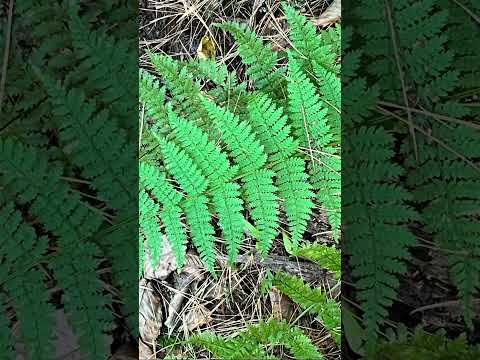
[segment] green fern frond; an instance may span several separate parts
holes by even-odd
[[[53,106],[52,113],[60,119],[59,125],[61,145],[68,150],[72,159],[80,169],[84,177],[91,180],[92,187],[98,190],[102,198],[107,201],[112,208],[119,211],[128,207],[135,199],[135,193],[128,184],[134,183],[134,175],[125,169],[131,164],[135,151],[133,146],[129,144],[125,131],[117,127],[115,123],[109,120],[111,114],[105,109],[94,114],[96,110],[95,104],[86,100],[84,93],[76,89],[67,92],[63,87],[58,86],[51,80],[40,74],[38,69],[37,71],[46,88]],[[85,141],[78,141],[78,139],[85,139]],[[106,147],[110,151],[105,151]]]
[[[260,89],[267,84],[267,76],[271,73],[277,62],[277,53],[272,50],[271,44],[264,44],[253,31],[246,26],[232,22],[226,22],[221,24],[217,24],[217,26],[231,33],[238,44],[238,51],[244,64],[248,66],[247,71],[247,75],[251,81],[255,83],[257,89]]]
[[[257,326],[251,326],[244,332],[240,334],[240,338],[245,342],[267,343],[278,345],[285,345],[296,359],[323,359],[323,357],[312,343],[310,339],[296,326],[292,326],[285,321],[269,320],[267,321],[261,321]]]
[[[235,116],[227,110],[220,107],[210,101],[204,100],[204,105],[208,113],[214,124],[222,135],[222,139],[226,144],[237,164],[242,170],[241,178],[244,184],[244,190],[246,205],[250,210],[251,215],[260,234],[258,241],[259,250],[265,255],[268,251],[273,241],[277,234],[278,220],[278,210],[277,197],[275,193],[277,189],[273,184],[273,178],[274,174],[271,170],[262,169],[267,160],[267,155],[263,152],[264,148],[256,138],[250,125],[243,121],[242,122]]]
[[[110,314],[104,306],[108,300],[101,292],[95,270],[97,262],[94,257],[102,255],[97,247],[90,243],[85,243],[81,249],[77,244],[82,243],[100,227],[101,219],[80,200],[78,195],[73,193],[66,183],[60,180],[62,169],[59,165],[55,167],[50,164],[47,157],[33,149],[8,139],[0,141],[0,148],[6,156],[0,160],[0,170],[2,175],[0,181],[5,188],[19,194],[18,199],[19,203],[24,204],[31,203],[29,211],[39,219],[47,230],[58,236],[60,249],[51,263],[59,285],[65,292],[64,303],[68,316],[72,318],[73,327],[79,333],[83,351],[91,351],[92,356],[105,356],[106,351],[105,344],[98,344],[99,340],[106,329],[107,319]],[[82,331],[85,326],[91,330],[86,333]]]
[[[308,70],[311,72],[313,68],[313,62],[316,62],[326,69],[337,74],[338,70],[334,64],[335,62],[336,52],[331,50],[332,44],[328,44],[328,42],[322,41],[321,37],[317,34],[316,30],[313,24],[291,6],[285,3],[283,7],[289,26],[289,36],[296,52],[291,55],[292,57],[305,59],[308,63]]]
[[[152,260],[153,266],[156,266],[162,254],[162,235],[159,230],[159,226],[156,217],[159,212],[159,206],[148,195],[144,190],[139,195],[139,210],[140,238],[146,237]],[[140,275],[142,275],[142,271],[140,268]]]
[[[193,77],[185,67],[181,67],[179,63],[167,56],[147,52],[151,62],[156,71],[160,74],[162,80],[169,91],[172,98],[175,104],[175,110],[179,115],[183,116],[192,121],[200,122],[204,116],[203,108],[199,98],[201,92],[201,88],[198,82],[194,81]]]
[[[314,195],[312,188],[308,181],[308,177],[305,171],[305,161],[297,157],[291,157],[281,162],[273,167],[276,172],[276,178],[275,185],[277,186],[279,195],[284,201],[285,212],[287,216],[292,241],[295,247],[299,244],[302,239],[312,212],[314,205],[312,199]]]
[[[296,246],[302,238],[304,232],[314,204],[311,199],[314,195],[308,182],[308,177],[305,172],[305,163],[303,159],[293,156],[298,146],[289,133],[291,128],[287,123],[287,118],[282,115],[282,108],[277,109],[266,95],[258,94],[250,99],[249,107],[249,122],[253,127],[271,161],[275,164],[273,168],[276,173],[275,185],[277,186],[280,198],[284,199],[284,205],[291,233],[292,240]]]
[[[478,204],[480,200],[479,181],[479,171],[456,155],[465,153],[472,158],[478,158],[480,154],[478,147],[480,139],[477,133],[466,127],[461,126],[453,127],[432,126],[432,135],[448,141],[447,147],[437,144],[428,144],[428,139],[421,137],[419,143],[423,150],[418,163],[413,163],[413,159],[409,159],[408,166],[416,169],[408,177],[408,185],[413,188],[414,201],[423,206],[422,220],[425,224],[425,230],[433,234],[434,238],[444,248],[450,251],[448,255],[451,273],[463,304],[465,322],[469,328],[473,330],[473,299],[480,289],[480,227],[478,220]]]
[[[268,353],[262,348],[267,345],[272,346],[284,345],[296,359],[310,360],[320,360],[324,358],[310,340],[297,326],[292,326],[283,321],[270,320],[268,321],[262,321],[256,325],[251,325],[244,331],[235,337],[230,339],[226,339],[220,336],[208,333],[199,333],[189,338],[188,342],[200,347],[204,347],[211,352],[217,357],[224,359],[238,360],[248,358],[276,360],[278,358]]]
[[[228,74],[227,66],[224,64],[218,64],[215,60],[211,59],[192,59],[185,64],[185,66],[188,70],[194,77],[199,78],[205,81],[210,81],[214,82],[217,86],[226,86]]]
[[[181,269],[185,260],[186,246],[187,240],[181,220],[181,212],[180,203],[183,197],[168,181],[164,173],[154,166],[141,162],[139,171],[140,179],[140,185],[152,193],[164,208],[158,214],[158,208],[155,204],[150,206],[155,212],[154,216],[159,215],[164,225],[168,241],[171,245],[176,258],[177,267]],[[162,243],[160,232],[157,225],[156,229],[151,227],[154,239],[151,243],[152,245],[158,242]],[[150,218],[150,220],[142,218],[140,220],[140,226],[149,226],[148,221],[153,221],[156,223],[155,219]],[[142,215],[142,199],[147,196],[145,192],[141,190],[140,197],[140,212]],[[151,252],[161,255],[161,251],[150,248]],[[146,224],[142,223],[144,219]],[[139,255],[143,256],[143,252]],[[147,241],[149,241],[147,234]]]
[[[388,315],[388,307],[394,302],[399,284],[398,276],[406,272],[405,260],[411,257],[407,249],[415,243],[415,238],[404,225],[417,217],[416,213],[405,204],[411,198],[405,189],[396,184],[403,170],[391,161],[392,155],[393,137],[381,128],[371,128],[363,127],[352,132],[344,145],[346,154],[343,158],[346,162],[345,167],[359,175],[343,180],[342,212],[349,221],[349,230],[345,235],[345,252],[351,256],[350,263],[353,268],[352,275],[357,278],[356,285],[358,293],[358,299],[362,302],[363,318],[367,333],[367,347],[370,354],[374,352],[378,329]]]
[[[277,108],[268,96],[259,92],[251,95],[249,100],[248,107],[249,116],[248,120],[259,140],[264,147],[265,151],[269,156],[269,161],[273,162],[280,161],[288,158],[294,154],[298,147],[298,143],[290,136],[291,126],[287,124],[287,118],[283,113],[283,108]]]
[[[167,111],[169,124],[174,133],[172,134],[186,152],[190,155],[210,184],[216,184],[231,181],[238,171],[238,166],[232,167],[225,153],[220,151],[218,147],[213,141],[209,140],[208,134],[194,124],[179,117],[168,107]]]
[[[277,189],[273,182],[274,173],[272,171],[261,169],[247,175],[243,178],[244,184],[244,191],[246,198],[246,203],[249,208],[252,217],[259,233],[257,246],[263,256],[267,255],[278,232],[278,198],[275,193]]]
[[[280,272],[275,274],[273,281],[273,285],[279,289],[283,293],[289,297],[303,309],[308,311],[318,317],[327,330],[331,333],[336,342],[340,345],[340,329],[341,325],[340,314],[340,306],[335,300],[330,298],[318,288],[312,288],[300,278],[295,276],[291,276]]]
[[[202,99],[203,104],[209,116],[221,134],[223,140],[227,145],[235,161],[242,170],[242,175],[250,173],[259,169],[264,166],[267,160],[267,156],[264,151],[264,148],[256,137],[250,125],[243,121],[226,109],[221,107],[210,101]]]
[[[108,357],[109,347],[105,340],[105,334],[110,328],[113,320],[112,313],[105,309],[107,305],[111,303],[110,297],[104,294],[101,283],[97,278],[96,272],[99,262],[99,258],[104,254],[92,243],[84,243],[81,248],[77,247],[68,249],[61,248],[52,262],[52,266],[57,280],[64,290],[62,299],[68,319],[79,338],[79,345],[86,357],[94,359]]]
[[[164,159],[164,163],[166,168],[180,185],[183,190],[190,196],[195,196],[204,193],[208,186],[208,181],[202,174],[200,170],[194,162],[191,157],[189,157],[183,149],[181,149],[176,145],[171,142],[166,141],[157,137],[161,149],[161,153]]]
[[[318,243],[306,243],[297,249],[292,255],[305,258],[310,260],[316,263],[322,267],[327,269],[335,274],[337,278],[340,278],[341,272],[341,252],[333,246],[328,246]]]
[[[52,325],[54,308],[50,303],[50,298],[45,286],[45,277],[42,271],[34,268],[47,251],[47,237],[38,238],[33,228],[22,220],[20,213],[14,210],[13,204],[10,203],[0,208],[0,241],[2,250],[0,254],[0,270],[2,274],[0,282],[11,301],[15,314],[20,326],[20,338],[26,349],[28,356],[38,359],[52,359],[53,345],[53,330]],[[10,346],[8,342],[10,337],[4,333],[4,343],[0,343],[7,353]],[[8,323],[4,329],[8,329]]]
[[[316,147],[321,148],[330,144],[332,140],[332,133],[326,117],[329,108],[323,107],[323,102],[317,92],[313,84],[301,69],[300,62],[293,57],[292,52],[289,52],[288,77],[288,109],[295,135],[300,141],[301,146],[308,148]]]
[[[165,102],[166,90],[153,76],[143,69],[139,69],[139,101],[144,104],[147,114],[149,115],[157,121],[157,131],[161,130],[166,121],[166,111]]]
[[[215,260],[215,249],[214,245],[215,241],[214,235],[214,229],[211,223],[211,216],[208,210],[207,204],[209,200],[204,194],[208,186],[208,181],[202,174],[191,158],[182,150],[172,143],[159,139],[159,141],[166,168],[172,174],[183,190],[187,193],[187,197],[183,204],[188,224],[191,232],[192,240],[209,270],[213,272],[213,267]]]

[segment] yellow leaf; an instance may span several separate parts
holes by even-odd
[[[203,60],[210,59],[215,59],[216,55],[216,49],[215,42],[208,35],[204,35],[201,40],[199,45],[197,49],[197,54],[198,58]]]

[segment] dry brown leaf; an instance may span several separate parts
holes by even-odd
[[[148,282],[143,278],[139,283],[139,330],[141,339],[147,344],[154,344],[162,326],[162,313],[160,305],[160,299],[156,294],[150,282]]]
[[[289,298],[284,295],[274,286],[272,286],[269,292],[269,297],[271,302],[272,308],[272,316],[276,319],[280,320],[285,319],[290,319],[293,312],[293,304]]]
[[[212,319],[211,316],[211,312],[203,305],[199,304],[191,309],[184,317],[183,322],[183,326],[186,331],[191,331],[199,327],[209,323]]]
[[[333,24],[337,22],[341,19],[341,0],[334,0],[333,2],[321,16],[317,19],[313,20],[314,25],[319,26],[325,26]]]
[[[163,237],[162,254],[156,266],[153,266],[153,264],[148,246],[145,246],[144,276],[144,278],[149,279],[165,280],[176,268],[176,259],[169,241],[165,235]]]

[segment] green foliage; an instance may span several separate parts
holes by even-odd
[[[136,238],[137,188],[130,186],[136,182],[135,172],[138,134],[131,119],[136,110],[132,105],[136,100],[136,73],[131,71],[135,66],[137,40],[129,31],[136,28],[136,22],[129,17],[134,11],[134,6],[121,1],[27,1],[15,2],[10,53],[0,119],[0,147],[2,154],[0,162],[0,215],[1,318],[2,326],[0,340],[1,357],[13,358],[12,329],[19,329],[19,340],[25,344],[28,358],[51,359],[54,355],[54,307],[64,309],[67,319],[79,341],[81,355],[86,359],[105,359],[110,351],[104,335],[111,330],[113,322],[112,309],[114,304],[122,303],[122,307],[113,307],[119,321],[120,315],[127,317],[128,324],[121,324],[135,333],[138,326],[137,298],[128,296],[136,286],[136,276],[131,276],[132,269],[136,274],[138,244]],[[4,54],[6,23],[3,12],[0,24],[0,54]],[[100,267],[111,269],[108,275],[109,291],[105,291],[104,280]],[[58,290],[52,299],[52,285]],[[112,299],[110,293],[120,294]]]
[[[257,325],[252,325],[235,337],[226,339],[217,335],[206,333],[202,333],[196,334],[189,338],[188,342],[197,346],[206,348],[216,357],[222,359],[244,359],[248,358],[271,359],[278,359],[264,347],[269,347],[281,345],[285,346],[296,359],[324,359],[317,349],[298,327],[290,325],[283,321],[270,320],[266,322],[262,321]]]
[[[289,297],[303,309],[311,313],[317,317],[326,329],[330,332],[337,343],[340,344],[340,330],[341,326],[340,321],[340,306],[335,300],[330,298],[318,288],[312,288],[300,278],[295,276],[291,276],[281,272],[275,274],[273,281],[273,285],[283,293]]]
[[[338,101],[340,89],[336,73],[324,82],[309,77],[302,67],[302,61],[291,54],[288,65],[277,65],[278,54],[265,44],[250,30],[242,25],[228,23],[217,25],[232,34],[238,44],[238,52],[247,68],[247,76],[255,91],[246,92],[246,84],[238,81],[237,74],[211,60],[176,61],[167,56],[149,53],[151,62],[156,72],[160,75],[158,79],[144,71],[140,72],[140,99],[150,119],[143,120],[141,170],[147,163],[163,173],[170,189],[181,194],[176,204],[174,228],[181,229],[180,217],[184,214],[189,236],[208,268],[213,271],[215,256],[215,237],[220,229],[231,263],[235,260],[244,238],[244,232],[247,228],[255,234],[258,250],[266,257],[280,231],[280,212],[284,210],[294,248],[302,243],[305,230],[313,209],[315,196],[328,212],[335,238],[338,238],[340,223],[340,140],[334,129],[339,129],[340,117],[333,114],[334,106],[328,107],[322,100]],[[141,195],[145,216],[141,225],[148,244],[155,243],[162,226],[176,236],[169,242],[185,244],[182,232],[169,230],[162,216],[162,209],[170,207],[169,201],[154,193],[154,184],[150,184],[146,195]],[[334,61],[335,56],[327,55],[320,51],[311,59],[313,64]],[[308,26],[303,16],[297,14],[291,28]],[[183,258],[185,249],[179,246],[173,246],[178,260]],[[141,183],[148,184],[153,173],[143,172]],[[317,46],[314,40],[301,45],[306,50]],[[147,234],[159,219],[161,227],[151,235]],[[271,87],[274,83],[282,87],[274,91]],[[335,46],[331,38],[328,47]],[[153,252],[156,257],[159,252],[156,248]],[[154,236],[151,243],[147,236]],[[142,185],[140,193],[147,188]]]
[[[345,170],[356,175],[344,177],[344,212],[349,227],[345,234],[345,248],[350,257],[357,293],[362,308],[369,358],[375,355],[375,340],[392,304],[396,299],[399,279],[406,269],[405,264],[415,239],[408,226],[415,222],[416,231],[427,233],[448,256],[451,277],[464,308],[464,318],[468,329],[473,330],[472,300],[478,294],[480,261],[479,253],[478,200],[478,129],[470,124],[479,111],[469,104],[478,94],[478,84],[474,84],[472,76],[478,75],[478,68],[474,65],[480,50],[471,44],[479,37],[478,24],[467,11],[479,11],[478,2],[468,0],[463,2],[433,1],[372,1],[367,3],[355,0],[343,19],[353,27],[343,31],[342,48],[344,52],[342,72],[346,76],[342,92],[342,132]],[[414,214],[407,204],[413,206],[418,215]]]
[[[435,125],[432,129],[432,135],[442,139],[449,138],[448,149],[441,145],[433,145],[425,146],[425,139],[421,138],[417,145],[424,147],[418,162],[414,164],[412,158],[410,165],[416,169],[410,173],[408,184],[412,189],[415,201],[423,205],[422,220],[425,224],[425,230],[434,235],[436,239],[443,248],[449,250],[448,255],[452,278],[458,289],[464,308],[464,315],[467,326],[473,330],[473,299],[480,287],[480,225],[478,221],[478,204],[480,200],[480,191],[479,182],[480,170],[459,159],[456,153],[465,153],[477,159],[480,155],[480,135],[464,127],[443,128]]]
[[[20,322],[20,338],[26,347],[27,353],[30,357],[42,359],[51,359],[52,348],[52,331],[53,307],[49,302],[45,284],[45,276],[36,268],[47,250],[47,237],[37,237],[32,226],[22,220],[20,213],[13,208],[13,204],[2,204],[0,211],[0,230],[3,234],[2,243],[2,253],[0,270],[2,274],[0,281],[10,298],[17,300],[12,304]],[[2,354],[13,354],[13,344],[10,338],[9,323],[3,319],[4,323],[2,327]],[[20,263],[24,273],[13,273],[13,269],[17,268]],[[2,309],[2,318],[5,314],[5,309]],[[22,326],[25,324],[32,324],[29,326]]]
[[[272,80],[269,77],[278,60],[278,54],[272,50],[271,44],[265,44],[258,38],[256,34],[245,25],[232,22],[226,22],[217,26],[231,33],[238,44],[238,51],[244,64],[248,66],[247,71],[247,75],[259,90],[267,86],[267,83]]]
[[[388,308],[396,297],[396,290],[399,285],[397,277],[406,272],[405,260],[409,258],[408,248],[415,243],[415,238],[405,227],[406,223],[417,218],[416,213],[405,203],[411,196],[396,183],[402,172],[401,167],[391,162],[393,138],[381,128],[361,128],[352,134],[352,138],[345,142],[346,153],[344,164],[358,176],[346,178],[343,183],[344,195],[342,200],[344,214],[349,220],[349,230],[346,234],[345,243],[345,252],[351,256],[350,262],[353,268],[352,275],[358,279],[356,283],[359,299],[363,302],[364,320],[370,346],[374,346],[378,327],[388,315]]]
[[[388,342],[384,341],[379,344],[378,352],[382,354],[382,359],[389,360],[428,360],[432,359],[437,360],[458,360],[463,359],[470,360],[478,359],[480,355],[480,346],[473,346],[468,344],[464,335],[462,335],[452,340],[447,338],[444,330],[440,330],[434,334],[428,333],[420,327],[415,328],[413,335],[401,326],[395,334],[392,330],[388,337]]]
[[[300,257],[305,258],[316,263],[322,267],[327,269],[332,272],[333,272],[337,279],[340,279],[341,273],[341,252],[333,246],[327,246],[317,243],[306,243],[297,249],[297,250],[289,252],[293,255]]]

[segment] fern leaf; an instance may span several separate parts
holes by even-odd
[[[272,70],[277,62],[277,54],[272,49],[271,44],[264,44],[257,36],[254,32],[244,25],[231,22],[226,22],[221,24],[217,24],[217,26],[231,33],[239,45],[238,50],[244,64],[248,65],[247,75],[256,85],[259,90],[266,85],[266,77]]]
[[[328,125],[326,115],[329,109],[324,107],[322,102],[312,83],[306,76],[301,69],[299,61],[294,58],[291,51],[289,53],[288,94],[289,109],[288,109],[296,137],[300,140],[300,144],[304,147],[311,148],[315,146],[321,148],[331,143],[332,137],[330,126]]]
[[[242,170],[244,175],[259,169],[266,164],[267,157],[264,148],[256,138],[250,125],[243,121],[226,109],[219,106],[205,99],[202,99],[205,108],[213,122],[221,134],[223,140],[229,148],[235,161]]]
[[[278,272],[274,278],[273,283],[281,292],[285,294],[304,309],[319,317],[322,323],[325,327],[332,335],[337,343],[340,344],[340,333],[341,321],[340,308],[338,304],[335,300],[329,298],[317,288],[313,288],[313,289],[300,278],[295,276],[291,276],[284,273]]]
[[[250,97],[248,105],[249,116],[248,120],[269,157],[271,162],[285,160],[294,154],[298,147],[298,143],[290,136],[291,127],[287,123],[287,117],[283,115],[283,109],[275,106],[272,101],[267,95],[260,93],[256,93]]]
[[[159,230],[159,225],[157,222],[156,216],[159,212],[159,206],[150,198],[146,192],[142,191],[139,196],[139,218],[140,228],[147,241],[153,265],[156,266],[162,254],[162,236]]]
[[[173,187],[167,180],[165,175],[155,166],[140,162],[140,184],[146,189],[152,193],[163,206],[163,208],[159,215],[165,227],[166,234],[176,257],[177,268],[181,268],[185,260],[186,246],[187,240],[180,217],[181,212],[180,203],[182,199],[182,195],[177,191]],[[161,244],[162,240],[158,234],[160,229],[152,230],[156,232],[152,236],[158,236],[157,241]]]
[[[245,342],[253,342],[262,343],[269,342],[270,344],[285,345],[295,357],[297,359],[312,359],[312,360],[316,359],[320,360],[324,358],[319,352],[317,348],[313,345],[311,341],[298,327],[289,325],[286,321],[269,320],[267,321],[262,321],[256,326],[250,326],[245,332],[240,335],[244,343]]]
[[[173,175],[180,185],[187,193],[187,197],[183,204],[190,229],[193,242],[209,270],[213,272],[213,267],[215,259],[215,238],[213,237],[214,231],[213,227],[210,222],[211,216],[207,207],[208,199],[203,193],[207,190],[208,182],[190,157],[185,152],[172,143],[159,139],[160,146],[164,157],[166,169]]]
[[[238,117],[210,102],[205,100],[204,105],[215,125],[222,135],[222,139],[226,144],[236,162],[244,172],[242,179],[244,186],[244,191],[246,198],[246,205],[251,210],[251,214],[260,233],[259,244],[259,248],[265,256],[277,234],[278,218],[278,214],[277,197],[275,193],[277,189],[273,184],[273,180],[274,172],[260,168],[266,163],[267,157],[263,151],[263,147],[255,137],[249,124],[239,121]]]
[[[210,141],[208,135],[202,130],[191,122],[180,118],[173,113],[169,106],[168,115],[169,126],[173,129],[173,134],[187,152],[192,158],[201,171],[202,175],[206,177],[210,184],[228,182],[235,176],[238,171],[238,167],[232,167],[225,153],[220,151],[214,142]]]
[[[187,222],[191,232],[192,240],[206,266],[209,271],[213,271],[215,260],[215,246],[214,229],[210,222],[211,218],[207,206],[207,197],[203,195],[197,195],[197,196],[185,199],[184,206]]]
[[[62,247],[52,262],[53,269],[57,280],[64,290],[63,301],[68,318],[79,338],[79,344],[84,354],[90,359],[106,358],[109,350],[105,340],[104,333],[110,329],[112,318],[111,312],[103,310],[111,301],[109,297],[103,294],[103,290],[100,282],[96,276],[96,270],[98,266],[98,257],[102,255],[98,248],[92,243],[84,243],[81,248],[66,249]]]
[[[155,69],[161,76],[161,78],[170,92],[175,105],[175,110],[179,115],[183,116],[192,121],[200,121],[204,116],[203,108],[201,103],[199,100],[201,89],[200,85],[194,81],[191,75],[185,67],[181,68],[177,62],[169,57],[149,52],[147,52],[151,62]]]
[[[59,123],[60,137],[62,146],[69,149],[70,155],[85,177],[92,180],[92,185],[109,204],[114,210],[123,210],[136,200],[134,192],[128,184],[135,183],[131,173],[125,169],[132,163],[135,150],[127,141],[126,133],[110,120],[109,112],[105,110],[99,112],[94,116],[96,107],[93,103],[86,100],[84,93],[76,89],[67,92],[64,88],[57,85],[50,79],[40,74],[53,106],[53,114],[63,120]],[[104,151],[107,146],[110,151]],[[85,141],[78,141],[78,139],[85,139]]]
[[[477,217],[477,205],[480,200],[480,193],[478,185],[478,171],[462,159],[458,159],[457,155],[443,146],[436,144],[428,144],[428,139],[421,137],[418,142],[424,149],[419,157],[419,162],[414,164],[411,158],[408,162],[409,166],[416,169],[409,175],[408,183],[413,189],[414,201],[424,206],[422,219],[425,223],[425,229],[432,234],[440,245],[450,251],[448,257],[451,273],[463,305],[465,322],[469,328],[473,330],[473,298],[480,289],[480,244],[478,240],[480,236],[480,228]],[[466,127],[461,126],[453,127],[441,127],[435,124],[432,129],[433,136],[443,139],[448,143],[448,147],[458,154],[464,153],[473,158],[480,156],[478,148],[479,137],[477,133]]]
[[[274,240],[278,233],[278,198],[275,194],[276,188],[273,183],[274,172],[261,169],[244,177],[244,190],[247,201],[247,205],[250,209],[250,213],[259,232],[257,247],[264,256],[267,256],[268,252],[271,247]]]
[[[286,117],[282,115],[282,109],[274,106],[272,102],[267,96],[260,94],[252,97],[249,106],[249,121],[252,125],[267,153],[270,157],[272,162],[279,161],[273,168],[276,172],[276,185],[278,189],[279,196],[284,200],[285,211],[288,219],[292,240],[296,246],[302,237],[307,225],[313,206],[311,199],[314,195],[307,180],[304,161],[300,158],[292,157],[297,148],[297,144],[289,134],[290,128],[286,123],[287,121]]]
[[[337,278],[340,278],[341,272],[341,255],[340,251],[333,246],[328,246],[318,243],[307,243],[298,248],[294,253],[295,256],[302,257],[310,260],[316,263],[322,267],[327,269],[335,274]]]
[[[166,123],[166,115],[165,99],[166,91],[165,87],[161,87],[158,81],[154,77],[144,70],[140,68],[139,73],[139,99],[144,105],[148,114],[161,124],[158,126],[161,130],[161,125]]]
[[[14,210],[13,204],[10,203],[0,208],[0,226],[2,250],[0,257],[1,261],[0,270],[3,275],[2,283],[11,301],[15,314],[20,326],[20,338],[26,349],[29,357],[40,359],[52,359],[53,347],[53,330],[52,326],[54,309],[50,302],[49,293],[45,287],[43,271],[33,268],[46,252],[48,244],[45,237],[38,238],[33,228],[22,220],[20,213]]]
[[[276,184],[280,197],[284,199],[285,212],[287,216],[289,228],[291,233],[291,239],[295,247],[296,247],[302,238],[307,226],[314,204],[311,199],[315,195],[311,190],[311,186],[308,182],[308,177],[305,172],[305,164],[304,160],[300,158],[292,157],[278,164],[273,168],[277,174]]]
[[[241,212],[243,203],[240,197],[239,185],[231,181],[233,177],[238,171],[238,167],[232,167],[226,155],[218,149],[216,145],[210,141],[207,134],[190,122],[178,117],[170,110],[168,115],[169,123],[173,130],[173,134],[187,152],[199,167],[209,184],[208,188],[222,231],[223,238],[226,243],[230,261],[232,262],[236,257],[243,238],[243,228],[244,218]]]
[[[173,143],[157,138],[160,145],[166,168],[174,177],[178,182],[183,190],[190,196],[201,194],[207,189],[208,183],[207,179],[202,175],[199,169],[185,151],[181,149]]]
[[[289,26],[289,37],[293,43],[294,49],[299,52],[302,58],[306,59],[309,63],[308,70],[311,71],[313,67],[313,62],[316,62],[329,71],[337,73],[339,71],[334,67],[336,53],[323,41],[317,33],[313,23],[307,20],[304,16],[299,13],[291,6],[285,3],[283,7]],[[301,57],[295,55],[296,59]],[[292,57],[294,56],[292,52]]]
[[[58,237],[60,249],[52,261],[52,266],[60,287],[65,290],[64,304],[68,314],[73,320],[74,329],[79,332],[83,351],[90,351],[93,357],[105,357],[106,352],[105,345],[99,343],[102,334],[105,330],[109,313],[103,305],[109,300],[101,292],[95,270],[96,261],[93,256],[100,256],[99,250],[90,243],[85,243],[82,249],[78,249],[78,243],[82,243],[99,228],[101,220],[95,213],[82,203],[77,195],[73,193],[66,183],[62,182],[59,177],[62,170],[59,166],[55,167],[50,164],[45,156],[32,149],[8,139],[0,141],[0,148],[7,157],[0,159],[0,167],[1,173],[0,182],[8,189],[12,189],[19,194],[18,201],[24,204],[32,202],[29,211],[36,216],[44,224],[45,228]],[[81,331],[85,326],[92,331],[85,333]],[[89,314],[86,318],[85,312]]]
[[[398,276],[406,272],[405,260],[409,258],[408,248],[415,243],[415,238],[405,227],[406,223],[417,218],[416,213],[404,203],[410,198],[407,192],[395,183],[402,172],[400,167],[391,162],[393,141],[392,136],[382,129],[363,127],[352,132],[344,145],[346,154],[343,158],[346,162],[345,167],[359,175],[354,178],[350,177],[345,180],[343,185],[342,210],[349,222],[349,230],[346,234],[345,245],[346,254],[351,254],[352,275],[358,279],[356,283],[359,299],[362,303],[363,317],[367,334],[367,347],[370,354],[374,352],[378,329],[388,314],[387,308],[393,303],[399,283]],[[369,204],[365,203],[365,199],[369,199]]]

